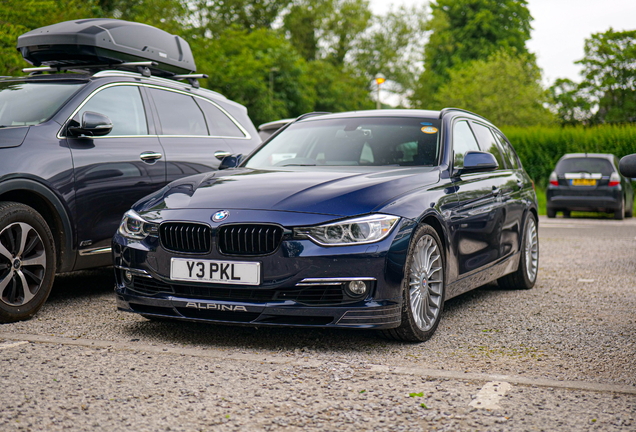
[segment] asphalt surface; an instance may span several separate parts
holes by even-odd
[[[33,320],[0,326],[0,430],[303,430],[636,430],[636,220],[540,219],[540,275],[534,290],[509,292],[491,284],[447,302],[438,332],[425,344],[407,344],[385,341],[371,331],[244,328],[176,322],[157,322],[115,311],[111,269],[59,276],[48,303]]]

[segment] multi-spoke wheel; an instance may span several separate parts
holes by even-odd
[[[444,268],[445,258],[439,237],[434,229],[427,225],[423,225],[415,232],[408,254],[403,285],[403,299],[402,322],[398,328],[382,331],[385,335],[398,340],[415,341],[425,341],[431,337],[439,324],[444,302]]]
[[[51,233],[46,223],[41,216],[30,207],[15,203],[2,203],[0,207],[0,322],[10,322],[28,318],[37,312],[46,300],[51,289],[54,275],[55,252]]]
[[[526,219],[525,228],[523,232],[521,252],[518,268],[516,271],[497,280],[500,287],[511,289],[529,289],[533,287],[536,281],[538,271],[539,253],[539,243],[536,219],[532,213],[529,213]]]

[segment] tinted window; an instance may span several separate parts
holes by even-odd
[[[239,128],[225,113],[211,103],[195,98],[195,101],[202,110],[205,116],[209,130],[210,136],[229,137],[245,137],[244,133]]]
[[[473,129],[478,139],[481,148],[485,151],[490,153],[494,155],[499,165],[499,169],[504,169],[508,166],[506,165],[504,157],[497,141],[493,135],[490,128],[477,123],[473,123]]]
[[[613,166],[609,160],[600,158],[586,157],[579,158],[569,158],[561,160],[557,165],[555,169],[555,172],[560,175],[567,173],[573,173],[586,172],[591,174],[596,173],[600,173],[605,176],[609,176],[615,171]]]
[[[454,162],[454,168],[462,168],[463,164],[464,154],[469,151],[481,151],[475,138],[467,122],[468,121],[460,121],[455,123],[453,130],[453,140]]]
[[[0,126],[21,126],[36,125],[50,118],[62,105],[66,100],[80,88],[86,84],[82,83],[36,83],[14,82],[0,82]]]
[[[520,168],[517,156],[512,147],[504,136],[499,133],[495,131],[495,135],[504,151],[506,155],[506,157],[513,169],[517,169]]]
[[[246,165],[251,168],[262,168],[272,166],[298,165],[379,166],[393,165],[398,166],[437,166],[439,154],[439,120],[416,118],[374,118],[347,118],[323,120],[317,119],[295,123],[280,133],[250,158]]]
[[[113,129],[107,136],[140,135],[147,135],[148,133],[145,112],[138,86],[114,86],[100,91],[93,95],[81,109],[78,114],[74,117],[76,121],[80,122],[82,114],[87,111],[95,112],[108,116],[113,125]]]
[[[207,126],[202,111],[191,96],[181,94],[169,91],[154,89],[149,89],[151,93],[159,115],[161,127],[163,135],[208,135]]]

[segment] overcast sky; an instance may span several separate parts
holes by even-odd
[[[531,14],[534,19],[532,23],[532,37],[528,44],[529,50],[537,55],[538,64],[543,70],[546,83],[551,84],[557,78],[567,77],[575,81],[580,81],[580,66],[573,63],[583,57],[584,40],[594,33],[605,31],[611,27],[615,30],[636,30],[636,0],[528,0],[528,6]],[[370,0],[372,10],[378,14],[386,12],[390,4],[423,5],[429,4],[426,0]]]

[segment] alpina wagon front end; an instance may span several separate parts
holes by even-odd
[[[529,288],[535,283],[538,266],[536,199],[531,182],[504,136],[486,120],[464,111],[452,109],[440,112],[404,110],[315,115],[295,120],[276,133],[244,161],[234,154],[221,161],[222,170],[180,179],[135,204],[123,219],[113,242],[118,308],[152,318],[164,318],[257,326],[276,326],[375,328],[398,340],[422,341],[431,337],[439,323],[445,300],[496,279],[511,287]]]

